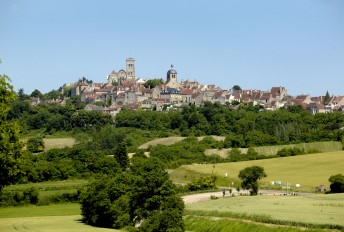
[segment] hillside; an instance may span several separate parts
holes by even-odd
[[[174,144],[183,140],[188,137],[167,137],[165,138],[161,138],[155,139],[139,146],[139,149],[146,149],[150,146],[155,146],[160,144],[161,145],[170,145]],[[215,140],[222,141],[226,138],[223,136],[210,136],[213,137]],[[201,140],[205,137],[203,136],[199,137],[198,136],[198,140]]]
[[[248,166],[256,165],[264,167],[267,177],[262,180],[262,186],[272,188],[270,182],[280,180],[283,184],[287,181],[294,187],[296,183],[301,185],[300,191],[315,192],[315,187],[321,184],[329,185],[328,178],[334,174],[343,173],[344,151],[334,151],[336,152],[331,152],[312,154],[298,156],[270,159],[238,162],[211,164],[185,165],[175,170],[171,174],[171,178],[177,182],[187,182],[200,175],[211,175],[212,173],[223,178],[226,172],[231,180],[237,180],[238,172]]]

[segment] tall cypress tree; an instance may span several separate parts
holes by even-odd
[[[120,165],[123,170],[124,170],[128,167],[129,163],[129,160],[126,148],[126,144],[123,142],[121,142],[115,147],[114,152],[114,156],[116,160]]]
[[[330,99],[330,95],[328,91],[327,90],[325,97],[324,98],[324,102],[322,103],[327,104],[328,100]]]

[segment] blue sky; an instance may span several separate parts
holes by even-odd
[[[24,88],[26,93],[30,93],[36,88],[44,93],[68,83],[74,82],[83,76],[96,82],[106,82],[106,76],[113,70],[124,69],[126,57],[134,57],[136,61],[136,76],[144,78],[165,78],[171,63],[175,65],[179,80],[196,80],[204,84],[215,84],[225,89],[237,84],[244,89],[256,89],[267,90],[274,86],[285,86],[291,95],[305,94],[324,95],[328,89],[331,95],[344,95],[344,0],[214,0],[210,1],[190,0],[132,0],[128,1],[106,0],[0,0],[0,7],[0,73],[10,76],[15,89]]]

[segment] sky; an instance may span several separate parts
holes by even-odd
[[[58,88],[66,83],[72,83],[83,77],[98,82],[106,82],[106,77],[113,70],[125,69],[125,60],[129,57],[135,58],[136,76],[145,79],[164,78],[172,63],[178,74],[178,80],[196,80],[203,84],[214,84],[226,90],[238,84],[243,89],[269,90],[274,86],[284,86],[290,95],[309,94],[313,96],[325,95],[326,91],[333,95],[344,95],[344,0],[214,0],[210,1],[192,0],[72,0],[0,0],[0,74],[9,76],[16,91],[22,87],[29,95],[35,88],[45,93]]]

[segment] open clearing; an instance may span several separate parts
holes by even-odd
[[[146,149],[150,146],[163,145],[171,145],[181,141],[187,138],[188,137],[168,137],[164,138],[161,138],[155,139],[144,144],[140,146],[139,145],[139,149]],[[220,141],[225,139],[225,137],[221,136],[210,136],[212,137],[216,140]],[[203,135],[202,137],[198,137],[198,140],[202,140],[204,137]]]
[[[315,194],[317,195],[301,196],[254,196],[228,197],[191,204],[186,204],[186,209],[189,210],[228,212],[237,213],[244,213],[248,215],[265,215],[274,220],[278,220],[299,222],[317,224],[328,224],[344,226],[344,194]]]
[[[226,172],[231,179],[237,179],[239,171],[247,167],[255,165],[264,167],[267,177],[262,180],[263,186],[271,188],[270,182],[280,180],[283,186],[288,181],[294,188],[296,183],[301,185],[300,191],[314,192],[316,186],[323,184],[329,186],[328,180],[330,176],[335,174],[344,173],[343,165],[344,161],[344,151],[338,151],[336,152],[330,152],[304,155],[289,157],[269,159],[237,162],[213,164],[186,165],[176,169],[170,175],[174,182],[188,182],[200,175],[211,175],[212,173],[219,176],[224,177]]]
[[[44,140],[45,147],[45,151],[47,151],[54,148],[58,148],[71,147],[75,144],[75,139],[71,137],[67,138],[46,138],[42,139]]]

